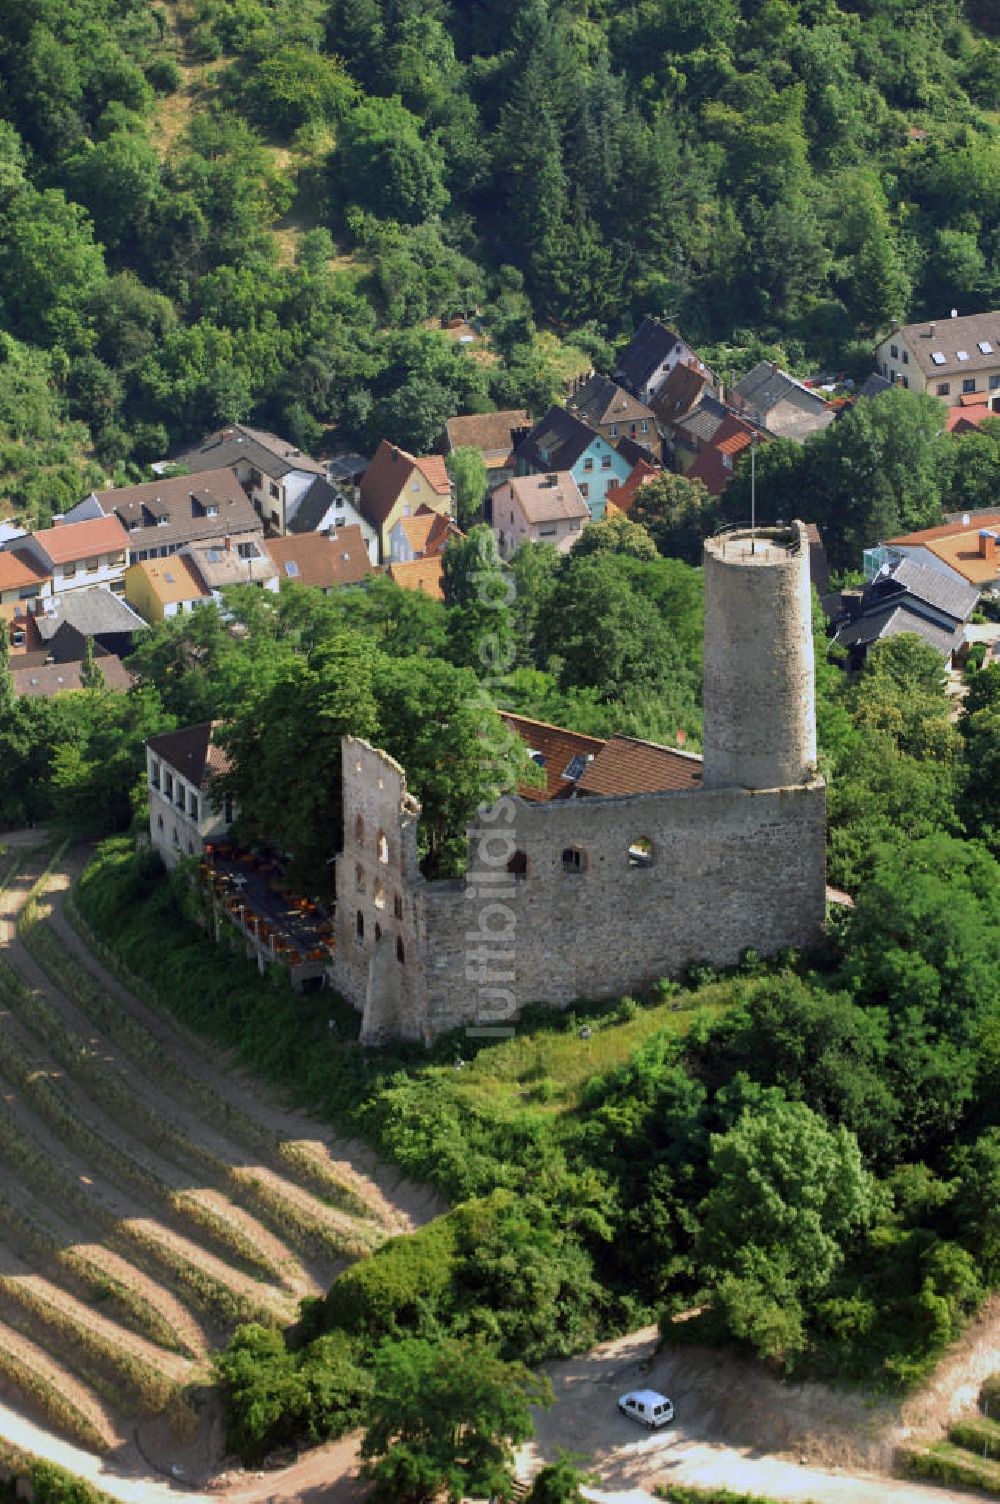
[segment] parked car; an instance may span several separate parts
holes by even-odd
[[[620,1397],[618,1403],[619,1411],[652,1429],[671,1423],[674,1418],[674,1408],[669,1398],[655,1391],[647,1389],[626,1393]]]

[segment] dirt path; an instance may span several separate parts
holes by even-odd
[[[658,1329],[648,1328],[548,1368],[557,1400],[550,1412],[536,1412],[536,1439],[519,1458],[522,1475],[530,1476],[562,1448],[582,1454],[596,1482],[590,1497],[615,1504],[652,1504],[657,1483],[681,1482],[824,1504],[857,1504],[868,1500],[896,1504],[968,1504],[969,1495],[887,1477],[895,1445],[908,1434],[898,1404],[871,1401],[859,1392],[835,1390],[820,1384],[785,1384],[730,1352],[674,1347],[657,1351]],[[669,1394],[677,1409],[676,1425],[649,1435],[617,1411],[617,1395],[631,1388],[648,1386]],[[942,1367],[953,1387],[964,1369],[981,1361],[956,1351]]]

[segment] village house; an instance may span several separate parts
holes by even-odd
[[[361,533],[371,565],[378,563],[378,532],[364,517],[357,502],[357,486],[316,477],[287,521],[286,535],[339,534],[348,528],[355,528]]]
[[[887,562],[862,592],[844,591],[834,642],[847,650],[846,669],[860,670],[873,643],[904,633],[915,634],[937,651],[948,664],[963,641],[963,629],[980,598],[977,587],[942,570],[920,564],[910,557],[897,562]]]
[[[234,540],[227,537],[220,542],[186,544],[181,556],[187,559],[196,577],[203,586],[206,594],[219,605],[222,599],[221,592],[228,587],[240,585],[256,585],[276,594],[279,587],[278,572],[266,550],[263,535],[259,533]]]
[[[644,459],[640,459],[635,464],[630,474],[622,486],[611,489],[608,494],[608,515],[612,515],[615,511],[628,515],[641,488],[662,471]]]
[[[82,644],[89,638],[103,651],[126,658],[133,649],[136,636],[145,630],[146,622],[124,599],[107,587],[97,587],[87,590],[75,591],[56,597],[43,597],[30,607],[41,645],[51,648],[68,632]],[[60,656],[69,657],[64,651]]]
[[[590,511],[571,473],[565,471],[538,475],[512,477],[493,494],[492,525],[502,557],[510,558],[525,541],[551,544],[560,553],[568,552],[590,519]]]
[[[34,599],[42,595],[51,584],[51,576],[24,550],[14,546],[4,551],[0,551],[0,604],[7,604]]]
[[[972,585],[981,593],[986,591],[1000,599],[1000,552],[997,545],[1000,532],[1000,510],[965,515],[940,525],[887,539],[864,552],[864,572],[867,580],[874,580],[886,565],[895,565],[906,559],[945,574],[955,581]]]
[[[765,429],[771,434],[802,442],[808,434],[822,430],[835,420],[837,410],[827,402],[821,394],[784,372],[773,362],[760,362],[732,388],[729,394],[729,404],[736,413],[750,423]]]
[[[365,584],[372,576],[373,572],[365,541],[358,527],[348,526],[329,534],[294,534],[267,540],[265,546],[277,571],[280,589],[288,587],[304,587],[320,589],[324,593],[347,586]]]
[[[201,855],[207,843],[215,843],[227,834],[236,816],[232,796],[214,797],[212,789],[212,780],[229,769],[228,755],[211,740],[219,722],[206,722],[149,738],[146,744],[147,777],[150,809],[149,820],[152,846],[169,869],[183,856]]]
[[[609,490],[624,483],[633,466],[612,444],[574,414],[561,407],[553,406],[518,443],[513,452],[514,471],[516,476],[569,472],[588,508],[591,520],[598,520],[604,516]]]
[[[220,470],[204,477],[181,476],[92,493],[67,514],[67,524],[94,518],[115,518],[127,535],[129,564],[172,555],[188,544],[229,537],[244,537],[259,531],[258,520],[233,470]]]
[[[402,589],[422,591],[433,600],[444,601],[443,578],[443,563],[441,555],[404,562],[390,562],[387,567],[388,576]]]
[[[192,475],[221,470],[233,470],[261,522],[280,535],[287,531],[299,506],[317,478],[326,479],[324,466],[278,435],[242,424],[232,424],[208,436],[198,444],[173,456],[167,464],[183,465]]]
[[[10,667],[16,692],[39,698],[82,688],[81,676],[89,639],[107,688],[125,691],[132,682],[120,659],[132,650],[135,634],[145,625],[110,589],[98,588],[0,606],[0,615],[7,628]]]
[[[362,515],[378,535],[380,563],[390,560],[392,530],[401,518],[416,515],[423,507],[447,518],[453,514],[452,486],[443,458],[437,455],[417,457],[383,439],[359,487],[359,504]]]
[[[756,439],[761,437],[760,432],[733,414],[728,414],[715,429],[709,440],[701,445],[687,473],[689,479],[700,481],[713,496],[720,496],[732,480],[739,457],[748,451]]]
[[[617,448],[625,440],[629,439],[642,446],[652,458],[658,460],[661,454],[661,441],[652,409],[610,378],[595,373],[578,385],[567,400],[566,408]]]
[[[936,396],[949,405],[962,395],[980,394],[1000,408],[1000,310],[986,313],[924,321],[894,328],[877,346],[875,353],[878,370],[890,383]]]
[[[29,698],[50,698],[58,694],[82,691],[85,687],[82,681],[84,663],[82,659],[72,661],[11,668],[11,678],[15,694]],[[95,666],[100,670],[106,689],[120,693],[127,691],[132,685],[132,677],[116,655],[94,652]]]
[[[128,537],[118,518],[113,516],[99,516],[83,521],[56,520],[52,527],[31,533],[19,541],[17,549],[20,556],[36,568],[43,586],[41,594],[62,594],[97,585],[107,585],[119,593],[124,590],[123,576],[127,561]]]
[[[407,562],[442,555],[450,541],[459,541],[465,536],[451,519],[434,512],[427,508],[421,508],[416,514],[399,518],[390,534],[390,562]]]
[[[125,572],[125,598],[146,622],[153,624],[194,609],[195,606],[211,600],[211,596],[184,554],[175,554],[165,558],[147,559],[130,566]]]
[[[692,347],[680,336],[656,319],[645,318],[633,337],[619,357],[614,375],[615,380],[645,403],[649,403],[661,389],[670,373],[678,363],[687,364],[704,374],[707,381],[714,386],[714,374],[700,359]]]
[[[482,453],[487,472],[488,486],[492,490],[511,474],[510,457],[518,435],[531,428],[531,417],[524,409],[502,411],[451,418],[445,424],[445,434],[448,454],[459,448],[476,448]]]

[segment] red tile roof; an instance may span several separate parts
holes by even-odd
[[[21,550],[11,549],[6,551],[0,551],[0,592],[10,590],[36,586],[51,576],[39,567]]]
[[[567,797],[575,790],[577,780],[588,764],[605,746],[604,740],[571,731],[543,722],[505,712],[502,717],[512,731],[518,734],[532,752],[538,754],[535,760],[544,772],[546,780],[545,786],[519,785],[517,792],[528,801],[542,802]],[[563,776],[575,758],[583,761],[574,778]]]
[[[885,546],[918,546],[946,539],[956,538],[966,533],[978,533],[979,528],[993,528],[1000,525],[1000,511],[975,513],[968,523],[964,523],[960,520],[945,524],[882,540]]]
[[[609,488],[607,494],[607,505],[627,514],[632,506],[639,488],[659,473],[658,468],[641,458],[635,465],[626,480],[619,486]]]
[[[595,795],[629,795],[701,787],[702,758],[696,754],[627,736],[615,735],[601,750],[578,782],[579,793]]]
[[[388,572],[393,581],[402,588],[423,591],[434,599],[443,601],[444,597],[442,583],[443,564],[439,555],[431,558],[422,558],[407,562],[393,562],[388,567]]]
[[[36,532],[31,535],[54,564],[72,562],[94,556],[128,550],[128,535],[116,516],[104,516],[98,518],[63,524]]]
[[[428,482],[438,494],[448,497],[451,493],[451,484],[444,457],[437,455],[430,455],[416,458],[415,463]]]
[[[341,528],[329,535],[312,533],[296,534],[265,540],[265,546],[278,572],[280,583],[290,582],[309,587],[329,588],[359,583],[372,573],[369,556],[360,527],[352,525]]]
[[[454,523],[423,505],[413,516],[401,518],[399,524],[402,528],[410,547],[418,558],[438,555],[443,552],[451,538],[460,539],[464,536]]]
[[[947,432],[965,432],[974,431],[987,418],[999,416],[990,409],[989,404],[985,403],[963,407],[959,406],[949,408],[945,426]]]
[[[149,738],[147,745],[153,753],[172,769],[200,788],[207,788],[212,778],[229,770],[230,764],[227,753],[211,739],[220,721],[201,723]]]

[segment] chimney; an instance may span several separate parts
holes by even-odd
[[[685,730],[678,728],[676,731],[676,746],[683,748],[686,744],[686,734]]]
[[[779,370],[779,365],[775,362],[771,362],[771,370],[772,374],[778,374]]]
[[[54,514],[51,520],[51,524],[53,528],[59,527],[65,524],[65,517],[61,514]]]
[[[979,533],[979,556],[984,559],[994,559],[996,555],[996,533],[988,529],[981,529]]]
[[[929,325],[928,332],[928,336],[932,338],[936,335],[936,321],[931,321]]]
[[[231,551],[232,547],[232,541],[230,535],[226,535],[224,541],[224,549],[227,551]]]

